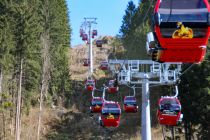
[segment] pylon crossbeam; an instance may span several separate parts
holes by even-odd
[[[142,86],[142,118],[142,126],[142,140],[151,140],[151,131],[150,110],[149,89],[149,85],[153,84],[160,85],[171,85],[175,84],[178,79],[181,69],[181,64],[183,63],[163,63],[163,64],[149,60],[109,60],[109,65],[113,74],[117,73],[118,79],[118,83],[124,85],[133,84],[135,89],[135,85],[141,84]],[[171,65],[176,68],[171,69]],[[121,67],[120,68],[115,65],[120,65]],[[177,90],[176,96],[178,95],[178,91]]]

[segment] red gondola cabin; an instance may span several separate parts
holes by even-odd
[[[82,29],[80,29],[80,37],[82,37],[84,33],[84,30]]]
[[[103,102],[103,98],[99,97],[93,97],[91,101],[91,104],[90,109],[91,113],[100,113],[102,109]]]
[[[102,107],[101,116],[99,118],[99,122],[101,126],[108,127],[118,127],[120,123],[121,110],[120,106],[117,102],[107,101],[105,102],[104,102]]]
[[[108,92],[111,93],[117,93],[119,89],[118,84],[117,86],[117,81],[115,80],[110,80],[108,86]]]
[[[178,124],[182,121],[183,115],[181,113],[181,105],[178,99],[173,97],[162,97],[158,102],[159,107],[157,111],[157,116],[158,120],[161,125],[176,126]]]
[[[129,112],[134,113],[138,111],[137,101],[136,100],[135,96],[125,96],[124,99],[124,110],[125,112]]]
[[[85,85],[85,89],[89,91],[93,91],[95,87],[95,80],[86,80]]]
[[[172,62],[195,63],[200,63],[204,59],[209,36],[210,34],[210,8],[208,0],[157,0],[154,12],[154,21],[155,23],[153,37],[151,37],[155,39],[156,45],[154,48],[150,48],[150,53],[152,50],[151,57],[152,55],[152,60],[160,62]],[[152,42],[148,42],[149,47]]]
[[[100,69],[103,70],[108,70],[108,62],[106,61],[102,61],[100,64]]]
[[[89,40],[88,39],[88,35],[87,34],[83,34],[82,36],[82,40],[85,41]]]
[[[85,67],[90,65],[90,60],[88,59],[84,59],[83,62],[83,66],[85,66]]]
[[[96,43],[97,48],[98,47],[102,47],[103,41],[104,40],[97,40]]]
[[[97,30],[93,30],[92,32],[92,36],[97,36]]]

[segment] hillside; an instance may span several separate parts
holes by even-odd
[[[84,67],[83,64],[83,60],[87,58],[88,56],[88,46],[84,45],[83,46],[81,45],[82,46],[73,47],[72,51],[71,49],[70,60],[70,64],[71,78],[74,80],[81,80],[87,78],[88,67]],[[100,62],[108,59],[108,56],[112,48],[110,45],[105,45],[101,48],[98,48],[94,46],[93,52],[94,62],[93,60],[94,70],[94,74],[96,74],[98,78],[99,78],[105,74],[104,72],[99,70]]]
[[[78,23],[74,26],[73,22],[84,19],[77,16],[82,13],[80,8],[85,9],[90,7],[84,4],[86,0],[72,8],[71,3],[79,1],[57,0],[0,0],[0,111],[0,140],[99,140],[137,140],[141,139],[141,84],[136,91],[137,102],[139,109],[137,113],[126,113],[122,111],[120,126],[114,129],[106,128],[99,126],[98,119],[99,114],[91,114],[89,109],[91,97],[91,93],[84,89],[85,83],[88,73],[88,68],[83,66],[83,59],[87,58],[87,45],[83,44],[71,47],[70,42],[76,39],[72,30],[77,31]],[[149,31],[154,31],[153,13],[156,1],[152,0],[143,0],[137,5],[132,0],[129,1],[122,20],[122,24],[117,30],[121,31],[115,36],[100,36],[96,39],[101,39],[105,42],[102,48],[97,48],[95,45],[96,40],[93,41],[94,71],[93,76],[96,80],[96,87],[95,96],[102,96],[101,87],[113,78],[109,71],[103,71],[99,69],[100,61],[110,59],[150,59],[145,51],[146,35]],[[202,49],[202,55],[204,59],[201,63],[183,63],[181,73],[179,73],[179,92],[178,98],[181,103],[181,110],[184,116],[183,121],[180,125],[174,127],[176,140],[209,140],[210,136],[210,48],[209,45],[206,49]],[[156,112],[158,107],[157,102],[160,97],[174,95],[173,90],[173,86],[157,86],[155,85],[150,87],[150,93],[152,136],[152,140],[172,140],[172,128],[167,126],[160,126],[157,121]],[[123,100],[124,96],[130,95],[134,92],[127,86],[119,86],[119,92],[116,94],[107,94],[106,99],[116,101],[123,107]],[[196,24],[192,24],[193,28],[198,25],[200,26],[193,31],[203,34],[206,32],[205,40],[207,41],[210,30],[207,30],[207,26],[201,28],[197,19]],[[193,45],[190,45],[191,40],[189,40],[189,48],[182,47],[185,53],[191,57],[191,48],[196,42],[196,35],[192,40]],[[199,0],[199,4],[194,0],[196,6],[201,6],[205,5],[209,7],[207,0],[203,1]],[[102,17],[98,21],[100,26],[104,29],[105,22],[99,23],[106,19]],[[123,2],[119,0],[113,8],[114,12],[118,11],[118,4]],[[156,49],[161,49],[161,40],[156,40],[157,45]],[[115,24],[112,20],[108,20],[111,26],[109,29],[113,30]],[[103,11],[103,9],[97,10],[93,7],[94,13]],[[203,16],[206,22],[209,22],[207,16]],[[115,2],[106,2],[109,6]],[[106,17],[113,17],[105,12]],[[190,2],[189,1],[179,1],[177,5],[182,2]],[[76,18],[70,14],[76,13]],[[102,3],[103,8],[109,9]],[[79,12],[72,12],[75,8]],[[101,29],[93,26],[94,29],[100,30]],[[192,11],[188,9],[179,11]],[[69,16],[74,17],[71,21]],[[204,38],[203,35],[197,39]],[[92,2],[88,0],[88,5]]]
[[[57,136],[61,139],[99,139],[103,140],[107,139],[120,140],[135,140],[140,139],[141,125],[141,89],[137,89],[137,97],[139,109],[138,113],[130,114],[122,112],[121,122],[119,127],[114,129],[110,129],[101,127],[98,122],[98,118],[99,114],[90,114],[89,109],[90,101],[91,97],[91,93],[84,89],[84,81],[87,75],[87,68],[83,66],[83,62],[82,61],[85,57],[87,46],[86,45],[82,46],[78,46],[71,49],[70,58],[70,64],[73,92],[70,98],[71,106],[70,110],[66,113],[59,119],[54,124],[47,138],[56,140]],[[111,45],[112,43],[106,44],[101,48],[93,47],[94,53],[94,77],[97,79],[96,84],[97,89],[100,89],[104,83],[106,84],[111,77],[110,72],[105,72],[98,69],[99,63],[101,60],[105,60],[111,54],[113,50]],[[107,94],[107,99],[119,102],[122,108],[123,104],[123,97],[127,95],[131,95],[133,91],[128,88],[129,87],[121,86],[120,87],[119,93],[113,95]],[[163,135],[161,129],[157,123],[156,117],[152,117],[152,137],[157,140],[162,139]],[[159,88],[152,88],[151,101],[151,116],[155,116],[156,112],[156,102],[160,95],[155,93]],[[170,132],[167,128],[165,134],[166,136],[170,136]],[[102,96],[102,92],[97,91],[95,94],[98,96]]]

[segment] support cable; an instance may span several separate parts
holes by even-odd
[[[184,74],[197,63],[194,63],[192,64],[187,68],[183,71],[179,77],[180,77]]]

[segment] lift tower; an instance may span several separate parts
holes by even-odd
[[[150,85],[172,85],[177,83],[181,69],[181,63],[162,63],[155,62],[151,60],[109,60],[109,65],[112,72],[113,76],[117,74],[118,82],[119,84],[124,85],[134,85],[134,89],[139,87],[135,85],[140,85],[141,85],[142,91],[142,100],[141,121],[141,132],[142,140],[151,140],[151,131],[150,110],[149,88]]]
[[[93,71],[93,56],[92,41],[92,32],[93,32],[92,28],[93,24],[97,24],[96,19],[97,21],[97,18],[91,17],[85,17],[84,19],[85,21],[83,23],[84,26],[88,28],[88,39],[87,44],[89,45],[88,54],[89,56],[88,57],[90,61],[89,68],[89,77],[92,77]]]

